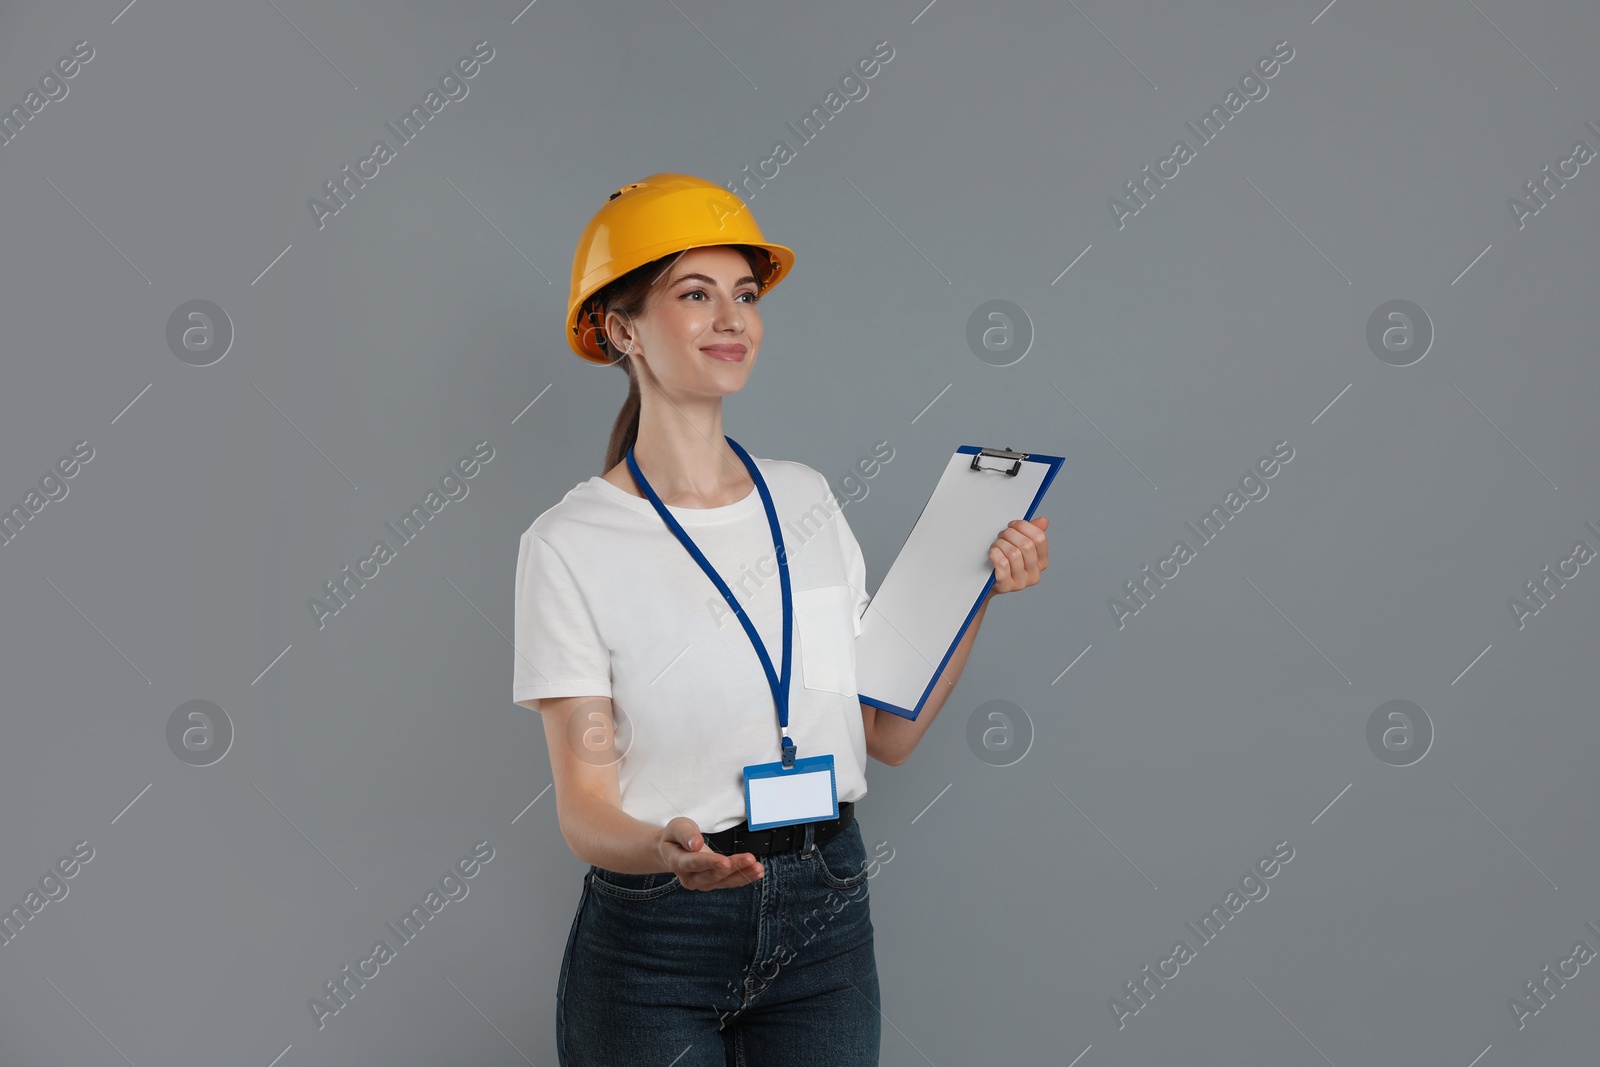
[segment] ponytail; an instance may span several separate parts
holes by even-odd
[[[637,375],[629,357],[625,355],[617,362],[626,372],[630,382],[627,397],[614,423],[607,450],[604,470],[608,471],[623,461],[626,454],[637,441],[640,420],[641,396]]]

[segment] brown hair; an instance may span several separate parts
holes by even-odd
[[[628,395],[615,421],[607,448],[604,473],[619,464],[637,440],[642,399],[637,373],[628,354],[613,348],[603,328],[607,312],[614,310],[630,320],[641,314],[653,288],[671,262],[682,255],[681,250],[649,262],[621,276],[598,291],[593,299],[600,304],[599,318],[602,328],[597,332],[596,341],[609,360],[622,367],[630,380]],[[768,274],[765,251],[753,246],[736,244],[727,246],[741,253],[750,264],[752,275],[764,279]]]

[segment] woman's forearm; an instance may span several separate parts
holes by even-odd
[[[602,796],[582,791],[575,793],[567,808],[558,807],[558,818],[564,838],[572,852],[582,861],[619,873],[642,874],[668,871],[668,867],[660,852],[662,829],[625,814],[617,804]]]

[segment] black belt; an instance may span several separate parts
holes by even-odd
[[[813,842],[819,846],[847,828],[853,820],[853,802],[839,803],[839,818],[807,823],[800,823],[756,831],[749,830],[747,820],[716,833],[703,835],[709,847],[721,854],[732,855],[746,852],[761,856],[795,850],[802,846],[805,838],[804,831],[808,825],[813,827]]]

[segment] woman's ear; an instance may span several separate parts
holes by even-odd
[[[640,345],[631,324],[619,312],[607,312],[605,320],[606,336],[614,345],[617,352],[629,355],[637,355],[640,350]]]
[[[622,352],[628,345],[625,326],[620,315],[609,311],[604,314],[602,327],[609,346],[617,352]]]

